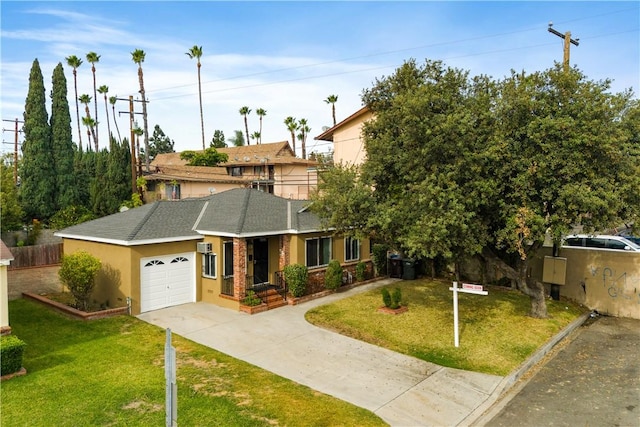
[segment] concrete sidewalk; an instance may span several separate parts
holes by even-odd
[[[304,319],[305,312],[312,308],[393,282],[387,279],[294,306],[288,306],[254,315],[250,315],[204,303],[188,304],[141,314],[138,318],[163,328],[171,328],[172,332],[312,388],[372,411],[392,426],[446,426],[467,425],[475,419],[474,415],[493,402],[492,395],[503,381],[502,377],[442,367],[313,326]]]

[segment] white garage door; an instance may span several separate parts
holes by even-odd
[[[195,253],[184,253],[171,255],[146,258],[141,259],[141,312],[144,312],[195,301]]]

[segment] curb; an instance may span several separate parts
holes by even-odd
[[[554,347],[568,336],[584,323],[589,318],[591,313],[589,312],[582,315],[571,323],[552,338],[529,358],[510,374],[501,380],[488,398],[480,405],[473,410],[459,425],[474,426],[484,425],[484,422],[489,421],[502,406],[496,404],[499,400],[509,392],[518,380],[549,353]],[[508,402],[503,399],[502,403],[506,404]]]

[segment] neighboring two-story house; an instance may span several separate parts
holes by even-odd
[[[362,128],[365,123],[373,118],[373,114],[368,107],[364,107],[351,115],[334,126],[326,130],[321,134],[314,138],[316,140],[329,141],[333,142],[334,151],[333,156],[334,163],[338,164],[361,165],[366,157],[366,152],[362,135]]]
[[[311,191],[317,184],[317,162],[296,157],[288,142],[282,142],[236,147],[220,148],[216,151],[228,155],[228,161],[215,167],[199,166],[188,166],[186,161],[180,159],[180,153],[172,153],[158,154],[151,164],[151,174],[144,176],[147,180],[147,202],[158,200],[173,200],[207,196],[235,188],[253,188],[278,196],[291,199],[308,199]]]

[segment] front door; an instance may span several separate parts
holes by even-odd
[[[269,272],[268,265],[269,267],[268,252],[268,239],[264,238],[259,239],[254,239],[253,243],[254,261],[254,284],[269,283]]]

